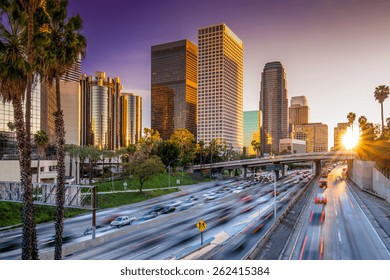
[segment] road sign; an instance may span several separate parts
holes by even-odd
[[[207,225],[202,219],[196,224],[196,227],[200,230],[198,231],[202,232],[206,229]]]

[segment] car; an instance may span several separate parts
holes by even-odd
[[[187,198],[187,201],[197,201],[198,199],[199,198],[195,195],[191,195],[191,196]]]
[[[319,181],[319,187],[322,188],[327,188],[327,179],[323,177],[321,177]]]
[[[119,214],[114,214],[107,216],[100,222],[104,225],[108,225],[118,217],[122,215]]]
[[[186,201],[186,202],[182,204],[182,205],[177,208],[178,211],[183,211],[195,205],[195,201]]]
[[[157,217],[159,215],[155,212],[151,212],[149,211],[145,213],[142,217],[137,220],[142,221],[144,221],[152,219]]]
[[[155,205],[157,206],[152,207],[149,211],[145,212],[144,216],[147,215],[149,215],[155,213],[156,215],[156,216],[161,212],[164,207],[165,206],[159,205]]]
[[[75,239],[77,237],[76,233],[68,231],[64,231],[62,235],[62,242],[63,244],[68,243]],[[55,235],[53,235],[48,238],[44,240],[43,239],[42,245],[46,247],[50,247],[55,245]]]
[[[169,206],[176,207],[182,204],[182,202],[177,200],[173,200],[175,201],[172,201],[166,205]]]
[[[18,237],[14,237],[5,241],[0,243],[0,252],[5,252],[18,249],[19,248],[21,248],[22,242],[22,237],[20,234]]]
[[[177,209],[173,206],[167,206],[165,207],[161,210],[160,214],[167,214],[175,211]]]
[[[327,199],[325,194],[323,193],[318,193],[315,198],[315,203],[318,204],[327,204]]]
[[[75,184],[76,179],[72,176],[65,176],[65,184]]]
[[[124,216],[120,216],[115,219],[115,220],[110,223],[111,226],[117,226],[118,228],[125,225],[129,225],[134,221],[137,219],[134,217]]]
[[[325,218],[325,216],[324,205],[319,204],[315,204],[310,214],[309,222],[313,225],[318,225],[323,223]]]
[[[242,198],[241,197],[241,202],[246,203],[248,203],[252,201],[253,199],[254,198],[250,195],[248,195],[246,196]]]

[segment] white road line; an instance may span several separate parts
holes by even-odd
[[[342,242],[341,237],[341,235],[339,231],[338,232],[338,237],[340,244]]]

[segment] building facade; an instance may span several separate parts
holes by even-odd
[[[280,154],[287,153],[306,153],[306,141],[302,140],[294,139],[286,138],[288,139],[280,139],[279,144],[279,152]]]
[[[289,129],[288,106],[287,86],[286,75],[283,65],[279,62],[271,62],[266,64],[261,75],[260,107],[262,115],[261,136],[261,148],[262,154],[272,154],[275,152],[279,151],[279,143],[280,139],[289,138]]]
[[[342,142],[342,138],[346,132],[349,125],[348,121],[347,123],[338,123],[336,128],[335,126],[334,129],[334,143],[333,150],[340,150],[345,149],[343,144]]]
[[[114,150],[120,147],[120,120],[119,113],[120,91],[122,88],[119,77],[114,78],[106,77],[106,72],[96,71],[94,76],[90,76],[82,75],[80,80],[81,90],[81,102],[82,106],[81,113],[81,145],[92,145],[104,149]]]
[[[306,96],[295,96],[291,98],[291,100],[289,110],[289,123],[294,126],[294,125],[298,125],[308,123],[310,122],[309,113],[310,115],[310,110]]]
[[[196,138],[197,132],[197,46],[188,40],[183,40],[154,46],[151,49],[151,128],[158,131],[162,139],[167,140],[178,128],[184,128],[190,131]]]
[[[244,149],[248,155],[256,155],[256,151],[253,147],[252,142],[254,139],[256,142],[260,142],[260,124],[259,126],[260,118],[260,112],[258,111],[244,111]]]
[[[202,140],[207,145],[214,139],[219,139],[225,142],[235,150],[241,152],[243,147],[243,42],[224,24],[205,27],[198,30],[198,133],[198,141]]]
[[[296,125],[295,128],[294,139],[302,140],[306,141],[306,153],[319,152],[328,152],[328,127],[326,124],[318,123],[309,123],[307,124]]]
[[[132,144],[137,144],[139,140],[142,136],[142,98],[132,93],[121,93],[120,108],[121,123],[120,127],[121,135],[121,146],[126,147]]]

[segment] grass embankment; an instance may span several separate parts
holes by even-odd
[[[98,209],[102,209],[131,204],[178,191],[177,188],[166,189],[168,186],[168,174],[160,174],[154,176],[144,184],[143,189],[156,189],[158,190],[144,191],[144,195],[138,192],[123,192],[99,194],[97,199]],[[20,203],[0,202],[0,227],[10,226],[20,224],[22,223],[22,204]],[[52,206],[35,205],[35,219],[37,224],[45,222],[54,221],[56,213],[56,208]],[[98,192],[123,191],[124,187],[123,184],[125,180],[113,181],[113,189],[111,181],[107,182],[95,183],[98,187]],[[199,182],[191,178],[188,174],[184,173],[183,181],[176,185],[176,180],[182,181],[182,173],[178,173],[171,176],[171,187],[175,187],[179,185],[187,185]],[[89,210],[66,208],[65,211],[65,217],[68,218],[73,217],[80,214],[89,212]],[[127,190],[139,190],[139,183],[132,179],[126,180],[127,186]]]

